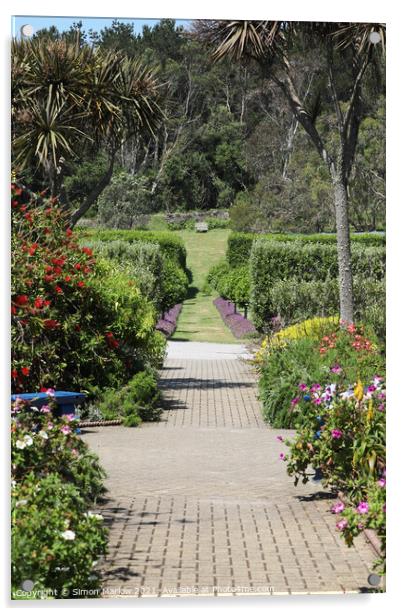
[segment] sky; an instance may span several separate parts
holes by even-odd
[[[79,16],[75,17],[48,16],[16,15],[12,17],[12,35],[19,38],[21,27],[28,24],[32,25],[35,32],[43,28],[47,28],[54,25],[60,31],[68,30],[72,26],[74,22],[82,21],[84,30],[88,32],[91,29],[98,32],[102,29],[111,25],[114,19],[116,19],[124,23],[134,23],[135,32],[140,34],[144,25],[153,26],[161,20],[157,19],[129,18],[125,17],[121,18],[117,17],[106,18],[84,17]],[[191,22],[188,20],[183,20],[177,19],[175,24],[186,26]]]

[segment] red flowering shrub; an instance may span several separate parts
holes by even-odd
[[[122,273],[114,272],[112,266],[95,260],[90,247],[80,247],[72,230],[67,228],[63,211],[54,200],[44,199],[42,195],[34,195],[13,183],[11,196],[12,216],[12,297],[11,306],[12,328],[12,388],[14,392],[37,390],[46,387],[90,389],[96,387],[117,386],[148,363],[157,363],[163,350],[161,336],[154,331],[156,317],[153,307],[143,297],[133,281],[131,286]]]

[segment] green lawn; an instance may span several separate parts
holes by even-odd
[[[239,342],[225,325],[212,302],[216,295],[205,295],[201,290],[203,286],[208,272],[211,267],[225,256],[227,241],[230,231],[226,229],[216,229],[203,233],[187,230],[175,232],[184,240],[187,252],[187,264],[193,275],[193,281],[189,291],[189,297],[184,303],[176,331],[171,338],[175,340],[233,343]]]

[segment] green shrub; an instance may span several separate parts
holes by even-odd
[[[148,242],[160,244],[162,254],[176,260],[182,269],[186,270],[186,250],[183,241],[176,235],[172,233],[161,231],[118,230],[91,230],[80,232],[83,239],[106,241],[122,240],[130,243],[137,242]]]
[[[271,317],[276,315],[272,299],[272,290],[275,283],[281,280],[292,278],[302,281],[324,281],[336,278],[338,274],[337,249],[335,245],[316,243],[266,241],[262,239],[254,242],[250,258],[251,288],[251,304],[254,322],[258,330],[262,329]],[[352,268],[355,277],[380,281],[385,277],[385,248],[367,247],[354,244],[352,250]]]
[[[25,478],[23,482],[14,484],[11,494],[12,498],[12,523],[11,540],[12,562],[12,598],[17,599],[24,598],[22,591],[24,580],[32,580],[34,584],[32,591],[25,598],[69,598],[75,588],[95,589],[99,588],[99,578],[93,571],[94,562],[106,552],[107,531],[102,527],[102,518],[88,511],[88,507],[76,487],[66,482],[55,472],[41,477],[37,472],[31,471]]]
[[[99,409],[102,417],[107,420],[112,419],[122,418],[124,425],[132,427],[138,425],[143,421],[154,421],[160,418],[160,408],[161,398],[154,373],[150,371],[144,371],[139,373],[124,387],[117,391],[113,390],[109,390],[104,393],[99,405]]]
[[[134,280],[112,263],[95,259],[91,248],[78,245],[76,234],[66,229],[63,211],[52,201],[44,200],[14,185],[12,191],[12,352],[12,391],[36,391],[43,387],[56,386],[60,389],[76,389],[90,391],[97,387],[119,385],[149,362],[158,362],[158,355],[162,352],[160,338],[155,329],[157,313],[154,307],[141,293]]]
[[[21,598],[21,587],[24,580],[34,581],[33,593],[42,593],[42,596],[29,595],[24,598],[46,598],[47,592],[51,592],[50,598],[66,598],[72,588],[97,589],[100,582],[93,572],[94,563],[106,550],[107,533],[102,524],[102,517],[92,514],[88,509],[105,490],[103,484],[105,473],[99,464],[97,456],[89,450],[88,446],[76,432],[78,424],[70,415],[57,416],[53,413],[57,406],[54,401],[53,392],[49,391],[49,402],[40,409],[18,397],[12,405],[11,433],[12,519],[12,589],[14,598]]]
[[[188,291],[188,286],[189,282],[186,274],[177,264],[173,259],[165,258],[163,262],[162,275],[162,312],[165,312],[177,304],[181,303],[186,299]]]
[[[222,298],[227,299],[241,306],[248,306],[250,295],[250,279],[248,266],[243,266],[235,268],[231,268],[225,260],[212,267],[207,276],[207,282]]]
[[[250,256],[253,241],[261,239],[288,242],[299,241],[305,243],[336,244],[336,235],[332,234],[313,234],[309,235],[299,234],[261,234],[234,232],[228,237],[228,245],[226,257],[230,265],[234,267],[245,264],[248,260]],[[365,233],[367,234],[351,234],[352,243],[365,246],[381,247],[385,247],[385,235]]]

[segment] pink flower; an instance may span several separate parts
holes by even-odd
[[[74,420],[75,419],[75,415],[73,414],[68,414],[63,416],[65,420],[69,422]]]
[[[284,438],[281,436],[277,436],[276,439],[277,441],[282,442],[284,441]]]
[[[47,426],[49,430],[53,428],[54,427],[53,423],[49,422],[47,425]]]
[[[41,412],[44,413],[50,413],[51,411],[50,407],[47,405],[45,405],[41,407]]]
[[[55,393],[55,390],[53,388],[49,388],[46,390],[46,394],[51,397],[54,397]]]
[[[78,450],[74,448],[71,451],[72,455],[75,457],[77,457],[79,454]]]
[[[336,374],[340,374],[342,371],[342,369],[340,365],[339,364],[335,364],[335,365],[331,367],[330,371]]]
[[[308,390],[308,388],[306,384],[302,383],[298,385],[298,389],[303,392],[307,390]]]
[[[283,461],[284,459],[285,461],[285,455],[284,453],[280,453],[279,455],[279,459]]]
[[[381,478],[378,480],[378,484],[381,488],[385,487],[386,483],[386,479],[385,478]]]
[[[336,527],[338,530],[343,531],[348,525],[348,521],[344,518],[337,522]]]
[[[339,503],[334,504],[331,509],[331,512],[337,514],[342,513],[345,507],[343,503],[341,502],[337,502]]]
[[[322,388],[320,384],[313,384],[310,389],[310,392],[313,393],[320,391]]]
[[[378,406],[378,410],[381,411],[383,411],[385,407],[386,406],[382,403]]]
[[[291,400],[291,404],[292,406],[296,406],[300,400],[300,398],[298,397],[296,397]]]
[[[335,439],[340,439],[343,435],[343,434],[342,430],[338,429],[333,429],[331,432],[332,438]]]
[[[356,509],[358,513],[363,514],[367,514],[369,509],[369,506],[367,502],[363,501],[361,501],[357,507]]]
[[[322,399],[319,397],[318,397],[314,399],[313,402],[314,404],[319,405],[322,403]]]
[[[66,435],[70,434],[71,432],[71,430],[70,426],[66,425],[65,425],[61,428],[61,432]]]

